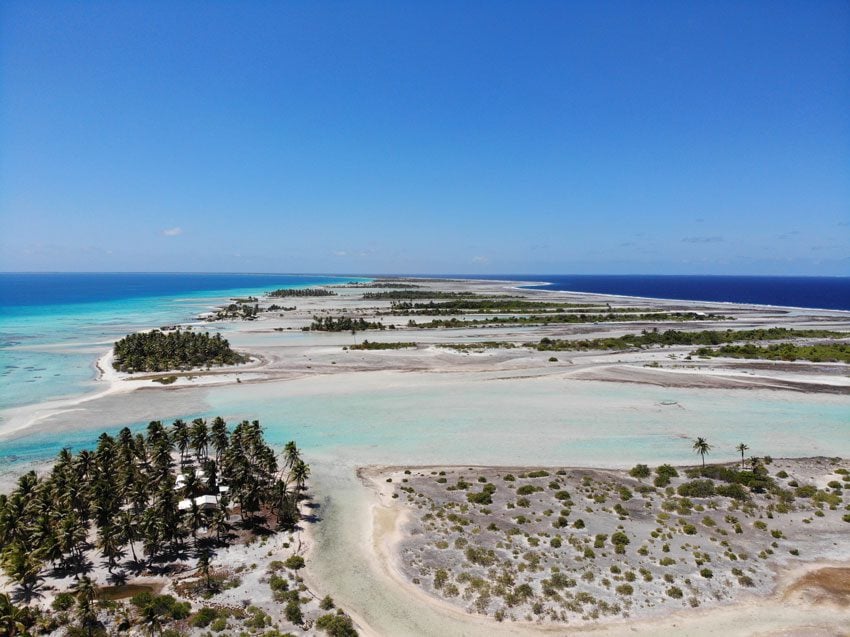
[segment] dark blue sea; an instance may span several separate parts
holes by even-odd
[[[212,292],[232,293],[233,290],[272,287],[294,287],[339,282],[340,278],[326,275],[251,274],[182,273],[0,273],[0,308],[89,303]]]
[[[531,286],[541,289],[682,300],[741,303],[804,308],[841,310],[850,311],[850,277],[715,276],[691,275],[495,275],[480,276],[457,275],[466,278],[549,282],[547,286]]]

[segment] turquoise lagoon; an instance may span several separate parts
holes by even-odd
[[[94,391],[96,372],[94,362],[106,352],[114,341],[133,331],[189,321],[231,297],[257,295],[278,287],[297,287],[360,280],[351,277],[272,275],[18,274],[0,274],[0,410]]]
[[[151,390],[101,398],[78,406],[74,411],[56,414],[42,424],[0,444],[5,459],[47,459],[64,446],[80,447],[92,443],[101,431],[116,431],[124,425],[142,429],[150,417],[168,421],[174,418],[223,416],[230,422],[259,418],[271,442],[279,445],[295,438],[309,458],[350,466],[391,463],[441,464],[568,464],[592,466],[620,466],[635,462],[694,462],[689,440],[698,435],[707,436],[715,448],[710,459],[735,460],[737,443],[746,442],[754,454],[779,456],[850,455],[850,400],[843,396],[768,391],[676,389],[551,377],[502,379],[494,376],[471,380],[460,374],[405,374],[386,372],[363,372],[274,382],[176,390]]]

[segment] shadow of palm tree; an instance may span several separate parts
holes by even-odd
[[[216,538],[208,536],[202,538],[200,537],[196,539],[194,550],[194,556],[197,557],[200,552],[211,552],[211,549],[220,545]]]
[[[114,585],[119,585],[126,584],[128,578],[127,573],[123,570],[119,570],[121,571],[114,572],[108,576],[107,581]]]
[[[11,597],[14,603],[19,603],[28,604],[37,599],[41,599],[43,596],[41,590],[43,582],[43,577],[38,577],[35,581],[23,583],[12,591]]]

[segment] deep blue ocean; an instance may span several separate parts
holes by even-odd
[[[21,307],[60,305],[111,301],[136,298],[154,297],[158,298],[189,293],[207,292],[228,294],[231,290],[264,288],[272,286],[285,287],[307,286],[339,281],[338,277],[326,275],[238,274],[196,273],[0,273],[0,311],[19,312]],[[352,277],[341,277],[347,281]]]
[[[550,283],[545,286],[531,286],[540,289],[583,292],[641,297],[699,301],[727,302],[820,309],[850,310],[850,277],[800,277],[752,276],[662,275],[491,275],[483,276],[455,275],[466,278],[514,280],[519,281],[542,281]]]

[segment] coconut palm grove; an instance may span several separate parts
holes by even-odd
[[[69,622],[69,634],[104,634],[95,601],[105,597],[88,576],[98,563],[106,566],[112,586],[121,587],[131,575],[177,573],[194,568],[193,593],[207,597],[228,583],[214,576],[216,552],[234,542],[247,542],[297,525],[309,470],[294,441],[287,443],[279,457],[265,441],[259,421],[243,421],[231,428],[220,416],[209,422],[200,418],[187,422],[178,418],[169,427],[156,420],[141,434],[124,427],[116,436],[101,434],[96,448],[73,453],[67,447],[60,452],[50,472],[40,477],[33,470],[21,476],[13,493],[0,495],[0,558],[4,572],[18,584],[11,596],[0,595],[0,634],[27,634],[36,627],[41,634]],[[188,616],[188,605],[169,596],[154,596],[144,591],[132,599],[135,612],[126,616],[125,625],[145,625],[149,634],[159,634],[167,621]],[[41,596],[46,574],[54,581],[67,582],[67,591],[58,595],[53,609],[72,613],[43,614],[28,604]]]

